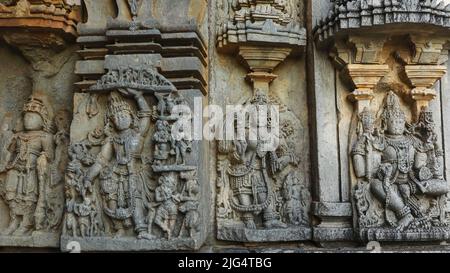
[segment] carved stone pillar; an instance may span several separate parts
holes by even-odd
[[[433,86],[444,76],[447,71],[447,66],[429,65],[406,65],[405,68],[405,72],[410,80],[414,88],[411,91],[411,97],[415,102],[414,117],[416,121],[419,117],[419,114],[423,106],[424,107],[428,107],[430,102],[435,99],[436,95],[436,90],[433,89]]]
[[[355,89],[349,96],[350,99],[355,102],[357,109],[358,113],[362,112],[366,108],[370,107],[370,103],[374,97],[373,92],[374,92],[374,88],[383,76],[385,76],[389,69],[387,65],[356,64],[348,64],[345,69],[345,72],[349,78],[353,83],[355,85]]]
[[[272,73],[275,68],[289,56],[292,50],[291,48],[262,47],[254,46],[243,46],[245,45],[239,47],[239,54],[243,59],[246,63],[248,67],[251,72],[247,74],[247,78],[252,84],[254,90],[258,89],[262,91],[267,95],[269,94],[269,84],[278,77]]]

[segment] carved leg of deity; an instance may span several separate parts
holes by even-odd
[[[81,237],[83,237],[84,238],[89,236],[88,231],[87,225],[86,227],[83,223],[80,227]]]
[[[114,236],[114,238],[119,238],[124,236],[125,234],[125,229],[123,223],[123,221],[121,220],[112,219],[113,224],[116,232]],[[117,201],[112,199],[108,201],[108,208],[113,211],[115,211],[117,208]]]
[[[277,218],[272,203],[270,203],[267,208],[265,208],[263,212],[263,216],[264,226],[269,229],[274,228],[285,228],[288,226],[282,222],[278,219]],[[267,193],[265,192],[261,192],[259,193],[258,194],[258,202],[261,203],[265,202],[268,198],[269,198]]]
[[[194,238],[195,237],[195,233],[196,233],[195,229],[191,227],[190,229],[189,227],[189,234],[190,238]]]
[[[150,207],[148,212],[147,219],[147,233],[151,235],[152,233],[153,224],[155,219],[156,214],[156,210],[154,208]]]
[[[179,148],[177,148],[175,149],[176,153],[175,162],[176,165],[181,164],[183,164],[179,161],[181,161],[181,152]]]
[[[450,190],[449,184],[445,181],[443,180],[439,180],[434,179],[421,183],[422,187],[421,186],[421,191],[425,194],[429,196],[436,197],[438,197],[448,193]]]
[[[254,221],[254,216],[252,212],[243,212],[241,218],[244,223],[246,228],[251,229],[256,229],[256,225]],[[250,206],[252,203],[252,196],[247,194],[240,194],[239,196],[238,194],[239,203],[242,205],[246,206]]]
[[[389,203],[387,204],[387,208],[393,211],[396,215],[398,219],[398,224],[396,228],[397,230],[401,231],[407,228],[415,218],[412,216],[410,208],[405,204],[401,196],[395,191],[391,189],[389,196]],[[376,179],[371,181],[370,188],[375,197],[383,203],[386,203],[387,194],[386,193],[382,181]]]
[[[69,224],[68,222],[69,227],[72,231],[72,235],[73,237],[77,237],[78,235],[78,228],[77,221],[75,217],[75,216],[72,215]]]
[[[169,230],[168,234],[168,238],[169,240],[172,236],[172,232],[173,233],[176,222],[176,215],[170,215],[168,221],[168,230]]]
[[[153,239],[154,235],[153,237],[148,231],[148,228],[146,222],[145,224],[144,210],[144,206],[143,201],[140,197],[135,199],[135,204],[136,206],[133,215],[133,219],[135,227],[135,231],[136,231],[138,235],[137,238],[140,239],[149,239],[147,240]]]
[[[0,234],[5,235],[11,235],[18,227],[20,223],[20,221],[19,216],[15,214],[11,211],[10,212],[10,221],[8,226],[6,230],[5,230]]]
[[[163,231],[165,233],[169,236],[167,237],[170,238],[170,230],[169,225],[168,212],[160,205],[156,213],[155,222],[156,225],[160,227]]]
[[[32,229],[34,222],[34,214],[29,212],[27,212],[27,213],[23,215],[22,220],[18,228],[13,234],[13,235],[17,236],[21,236],[26,234],[26,233]]]
[[[40,206],[36,209],[36,211],[34,215],[36,227],[36,230],[40,230],[44,229],[44,221],[46,216],[45,214],[44,207]]]

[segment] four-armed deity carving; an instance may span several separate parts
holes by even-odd
[[[373,113],[366,108],[359,116],[360,128],[358,138],[353,147],[352,153],[354,172],[359,181],[355,193],[358,217],[358,227],[362,233],[375,229],[383,230],[388,233],[416,231],[427,231],[431,232],[447,226],[445,214],[446,204],[446,195],[450,189],[448,184],[443,175],[443,152],[439,145],[432,114],[427,107],[423,107],[417,122],[412,124],[408,123],[404,112],[401,108],[399,97],[391,90],[386,97],[380,118],[380,127],[376,126],[377,122]]]

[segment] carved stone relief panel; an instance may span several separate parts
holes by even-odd
[[[255,141],[249,138],[232,141],[219,141],[218,145],[217,204],[218,238],[222,240],[259,242],[282,241],[298,241],[310,238],[310,216],[309,212],[311,200],[308,181],[304,181],[307,176],[302,171],[302,167],[299,147],[295,142],[305,134],[299,131],[302,122],[296,118],[295,114],[274,95],[267,95],[256,89],[254,96],[244,102],[243,107],[268,107],[275,105],[280,107],[280,142],[278,148],[272,151],[265,151],[263,147],[266,140],[261,137]]]
[[[61,233],[64,204],[64,174],[68,160],[69,129],[72,118],[72,98],[73,84],[76,80],[73,71],[76,58],[74,42],[76,24],[79,19],[78,6],[64,1],[22,1],[3,1],[0,5],[0,26],[2,65],[2,77],[0,89],[2,113],[0,117],[2,124],[0,147],[1,152],[0,165],[0,246],[39,247],[58,247]]]
[[[446,68],[440,65],[445,59],[438,58],[444,53],[443,42],[429,37],[427,43],[436,45],[435,50],[430,50],[430,46],[426,46],[428,57],[417,63],[419,59],[416,54],[422,52],[422,44],[412,35],[410,40],[391,37],[374,49],[380,53],[379,65],[382,69],[375,73],[371,73],[376,66],[362,62],[359,66],[359,72],[349,73],[357,88],[349,97],[355,104],[355,112],[358,116],[357,126],[350,126],[352,136],[358,135],[348,147],[352,147],[351,153],[353,196],[355,203],[358,235],[363,240],[395,241],[400,240],[441,240],[447,238],[447,195],[449,187],[444,177],[444,156],[441,148],[443,136],[439,134],[441,120],[433,118],[432,102],[438,95],[432,87],[446,72]],[[374,76],[372,84],[364,86],[364,79],[370,75]],[[412,53],[411,44],[417,49]],[[348,71],[352,70],[352,65],[348,65]]]
[[[333,229],[343,231],[353,225],[349,239],[356,238],[362,241],[428,241],[445,240],[448,235],[447,220],[447,200],[448,184],[445,178],[447,157],[442,151],[443,144],[449,140],[443,133],[447,118],[440,114],[445,97],[444,90],[448,88],[442,78],[447,73],[448,45],[448,23],[444,18],[448,12],[445,1],[330,1],[328,13],[324,14],[313,30],[318,52],[323,50],[321,68],[327,53],[335,67],[324,74],[316,73],[316,89],[324,80],[334,96],[332,111],[336,111],[335,120],[338,132],[335,142],[338,147],[339,181],[341,189],[345,189],[345,195],[338,198],[341,203],[352,203],[353,213],[346,214],[346,219],[342,218],[338,211],[331,213],[334,218]],[[334,187],[336,183],[332,180],[318,182],[326,186]],[[316,116],[317,124],[324,124],[328,122],[321,116]],[[316,95],[318,106],[328,100]],[[334,235],[331,231],[324,239],[333,239]],[[332,75],[336,78],[331,82],[325,78]],[[326,197],[327,193],[321,192],[319,198]]]
[[[191,108],[194,96],[188,92],[179,92],[171,82],[157,72],[158,55],[106,56],[105,67],[109,71],[84,93],[77,94],[75,104],[77,111],[72,126],[73,130],[69,152],[70,160],[66,175],[66,203],[62,247],[72,240],[79,241],[84,251],[109,250],[195,249],[201,246],[204,237],[202,187],[198,174],[198,165],[201,160],[198,141],[193,141],[183,127],[179,127],[180,119],[185,118],[182,112],[176,112],[177,107]],[[89,94],[98,94],[97,111],[92,114]]]
[[[213,16],[216,18],[215,40],[218,52],[214,52],[212,65],[217,68],[212,73],[212,102],[221,106],[237,106],[244,110],[233,117],[234,127],[224,125],[224,136],[239,134],[239,127],[245,127],[244,138],[219,140],[216,144],[217,187],[216,204],[217,239],[228,241],[253,242],[301,241],[311,239],[310,216],[310,208],[311,200],[308,163],[308,149],[307,113],[304,99],[306,95],[303,83],[304,61],[299,54],[307,41],[302,19],[303,9],[303,1],[216,1],[217,7]],[[276,121],[279,125],[279,145],[274,149],[268,151],[263,148],[269,140],[260,135],[254,139],[250,137],[251,125],[245,123],[252,122],[252,114],[244,111],[251,109],[270,109],[274,107],[280,109],[276,118],[270,114],[259,121],[266,125]],[[229,55],[239,54],[245,69],[229,69],[240,65],[222,52]],[[287,66],[295,64],[297,68],[295,72],[286,70]],[[245,74],[250,85],[243,80]],[[290,102],[289,95],[295,97]],[[230,113],[224,113],[228,118]]]
[[[443,153],[436,129],[432,111],[427,107],[422,108],[417,121],[409,121],[401,106],[399,96],[391,91],[386,95],[383,105],[379,106],[378,118],[367,108],[359,114],[359,125],[358,136],[351,153],[354,172],[358,182],[354,194],[357,213],[359,235],[365,240],[441,240],[447,237],[448,231],[447,194],[450,188],[447,182],[444,178]]]

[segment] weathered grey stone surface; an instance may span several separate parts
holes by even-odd
[[[0,250],[45,249],[68,252],[78,243],[82,251],[176,251],[234,253],[280,253],[376,251],[370,248],[379,243],[389,251],[414,251],[413,244],[420,243],[422,249],[446,252],[448,248],[439,244],[450,239],[450,206],[448,200],[450,167],[450,107],[448,66],[450,23],[449,1],[279,0],[67,0],[0,1],[0,197]],[[229,105],[260,109],[275,105],[280,111],[279,117],[265,118],[268,125],[279,119],[280,144],[273,150],[263,150],[268,141],[262,136],[251,140],[249,124],[244,139],[178,139],[185,131],[170,132],[183,117],[170,111],[179,106],[199,111],[187,121],[203,124],[205,133],[212,121],[205,116],[214,107],[222,107],[224,118]],[[213,132],[239,132],[239,123],[232,126],[218,125]],[[232,118],[237,121],[242,110]]]

